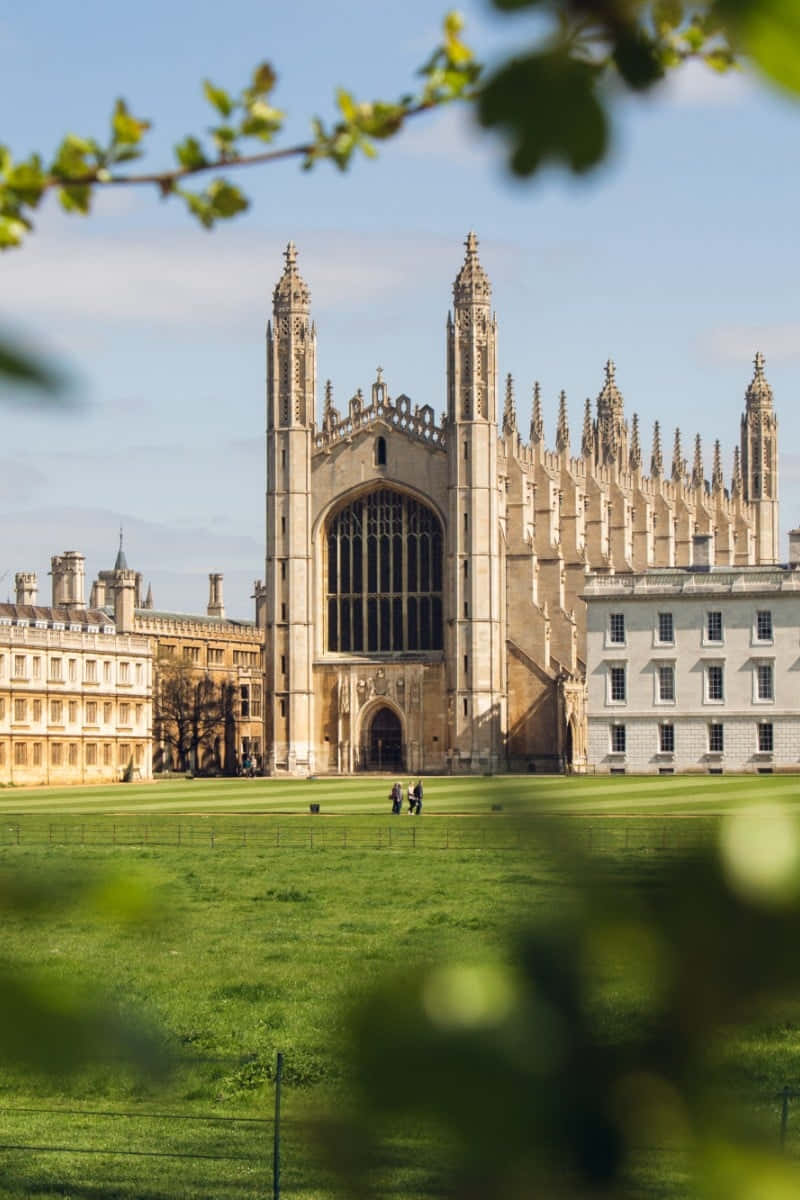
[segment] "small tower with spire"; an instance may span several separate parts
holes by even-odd
[[[598,457],[601,462],[607,464],[627,465],[627,428],[624,418],[624,402],[615,379],[615,362],[610,358],[605,365],[605,381],[597,399]]]
[[[765,360],[762,352],[757,352],[754,359],[754,374],[746,392],[744,412],[741,419],[741,467],[744,499],[754,506],[755,522],[756,561],[766,563],[778,562],[778,491],[777,418],[774,410],[772,390],[765,376]]]
[[[264,744],[269,747],[268,769],[271,773],[310,774],[314,769],[312,656],[313,624],[309,578],[309,557],[311,542],[311,461],[316,389],[316,332],[310,316],[310,290],[298,271],[296,247],[290,241],[284,254],[285,268],[273,292],[273,314],[267,328],[267,508],[265,694],[268,698]]]

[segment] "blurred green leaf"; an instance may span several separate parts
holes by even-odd
[[[643,30],[636,26],[626,26],[619,32],[613,52],[613,60],[621,76],[633,90],[645,90],[663,77],[663,67],[655,43]]]
[[[112,116],[112,133],[114,142],[129,145],[137,145],[141,140],[142,136],[150,127],[150,122],[136,118],[130,113],[124,100],[119,98],[116,102]]]
[[[215,86],[207,79],[203,84],[205,97],[219,113],[222,117],[226,118],[230,116],[233,111],[234,104],[228,93],[222,89]]]
[[[207,161],[202,145],[196,138],[190,136],[175,146],[175,154],[181,166],[192,169],[203,166]]]
[[[499,126],[507,130],[511,140],[511,167],[517,175],[530,175],[547,160],[561,160],[575,172],[580,173],[597,164],[604,155],[608,140],[607,119],[596,93],[598,68],[592,64],[572,59],[566,51],[560,49],[532,54],[509,63],[492,76],[479,97],[479,117],[484,126]]]
[[[17,383],[22,383],[53,394],[62,391],[66,385],[64,377],[36,356],[30,353],[23,352],[6,340],[0,339],[0,382],[3,377]],[[2,236],[2,221],[0,221],[0,239]]]

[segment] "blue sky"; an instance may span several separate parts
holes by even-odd
[[[627,413],[639,412],[648,459],[653,420],[660,419],[668,456],[676,423],[689,459],[696,431],[702,435],[709,475],[713,439],[720,437],[728,475],[753,354],[763,350],[780,420],[782,527],[800,522],[800,418],[795,401],[800,364],[797,213],[800,116],[796,105],[742,73],[724,80],[691,66],[646,100],[620,102],[613,155],[601,171],[580,183],[553,169],[522,185],[505,174],[500,144],[470,126],[467,114],[454,110],[424,119],[343,176],[324,164],[308,175],[291,162],[239,175],[254,205],[245,218],[207,233],[190,221],[177,202],[163,204],[149,189],[104,196],[92,220],[66,218],[49,202],[27,247],[0,259],[0,326],[49,352],[71,371],[80,408],[60,417],[20,402],[0,409],[0,597],[6,598],[16,570],[38,570],[42,600],[49,596],[49,555],[71,548],[85,551],[89,578],[113,561],[119,524],[125,526],[128,560],[152,582],[156,606],[203,611],[209,571],[224,571],[228,612],[250,616],[252,581],[263,574],[264,330],[286,241],[295,240],[317,320],[320,387],[330,377],[339,407],[382,366],[391,392],[443,408],[445,320],[468,229],[477,230],[498,316],[500,376],[513,373],[520,423],[527,428],[532,381],[541,381],[548,437],[554,439],[558,392],[566,389],[574,443],[579,439],[584,399],[600,391],[606,357],[614,357]],[[399,96],[437,39],[440,9],[422,0],[377,4],[352,0],[344,11],[321,1],[138,4],[126,12],[93,0],[74,6],[33,0],[0,8],[2,139],[18,154],[54,146],[64,132],[101,133],[116,95],[156,122],[148,165],[162,165],[174,141],[211,123],[200,89],[204,76],[235,89],[259,60],[272,60],[280,76],[275,102],[291,114],[289,136],[304,137],[309,114],[331,115],[334,88],[345,84],[360,98]],[[531,27],[468,2],[467,38],[487,58],[522,44]]]

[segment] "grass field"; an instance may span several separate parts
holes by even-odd
[[[157,1029],[174,1066],[166,1083],[144,1078],[117,1063],[97,1062],[71,1078],[38,1077],[10,1071],[0,1078],[0,1195],[18,1198],[264,1197],[270,1189],[274,1054],[285,1053],[283,1196],[324,1200],[339,1194],[316,1161],[310,1127],[315,1111],[347,1094],[348,1066],[343,1050],[342,1007],[388,970],[412,968],[443,957],[467,962],[493,955],[522,914],[556,912],[563,901],[564,883],[538,835],[536,816],[565,815],[584,848],[613,860],[623,879],[643,879],[654,856],[673,854],[695,839],[710,837],[723,815],[765,801],[800,806],[800,779],[776,776],[759,778],[555,779],[429,779],[421,818],[390,816],[387,779],[296,782],[261,780],[188,781],[65,790],[0,790],[0,872],[21,870],[63,886],[68,902],[48,921],[17,913],[4,917],[1,959],[57,988],[68,975],[92,993],[102,989],[115,1009]],[[800,1077],[795,1012],[741,1036],[735,1049],[741,1093],[777,1128],[776,1090]],[[446,1195],[445,1151],[417,1129],[398,1128],[375,1165],[374,1194],[392,1200],[429,1200]],[[78,897],[78,885],[113,872],[140,880],[152,899],[154,918],[142,924],[97,923]],[[681,1154],[669,1146],[644,1150],[637,1166],[638,1195],[674,1199],[690,1195]],[[311,802],[321,804],[320,816],[309,816]]]

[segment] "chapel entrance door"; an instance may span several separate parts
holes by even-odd
[[[378,709],[373,718],[370,726],[367,746],[368,770],[397,772],[403,770],[403,755],[402,728],[400,719],[394,711],[387,706]]]

